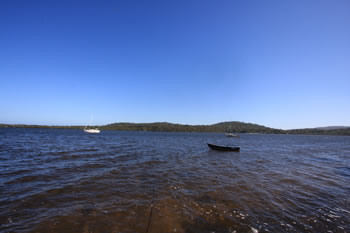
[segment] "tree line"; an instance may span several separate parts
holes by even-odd
[[[287,130],[277,129],[271,128],[256,124],[234,121],[228,122],[221,122],[216,124],[208,125],[191,125],[175,124],[166,122],[144,123],[116,123],[100,126],[92,126],[97,127],[103,130],[135,131],[156,131],[179,132],[215,132],[222,133],[226,132],[237,133],[249,133],[272,134],[297,134],[320,135],[350,135],[350,128],[332,129],[318,129],[320,128],[302,129]],[[32,125],[28,125],[18,124],[14,125],[6,124],[0,124],[0,127],[37,128],[53,128],[76,129],[83,129],[85,126],[54,126]]]

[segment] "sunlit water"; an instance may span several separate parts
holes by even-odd
[[[350,137],[329,136],[273,135],[257,135],[241,134],[241,138],[227,138],[223,134],[203,133],[122,132],[112,131],[104,131],[95,135],[85,134],[80,130],[46,129],[0,129],[0,232],[75,232],[157,232],[161,233],[168,232],[302,232],[350,232]],[[241,152],[218,152],[209,150],[206,143],[212,143],[241,146]]]

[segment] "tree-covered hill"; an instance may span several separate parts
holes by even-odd
[[[298,134],[317,135],[339,135],[350,136],[350,127],[348,128],[331,129],[327,129],[313,128],[301,129],[285,130],[284,133],[293,134]]]
[[[165,122],[147,123],[115,123],[100,127],[101,129],[110,130],[122,130],[129,131],[127,130],[138,131],[162,131],[185,132],[226,132],[228,131],[236,133],[282,133],[282,130],[274,129],[259,125],[255,124],[233,121],[231,122],[223,122],[215,124],[209,125],[190,125],[174,124]]]

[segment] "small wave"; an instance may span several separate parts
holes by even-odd
[[[336,169],[336,173],[343,176],[348,177],[350,177],[350,167],[335,167]]]

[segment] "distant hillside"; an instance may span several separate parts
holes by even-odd
[[[100,127],[101,129],[108,130],[114,130],[137,131],[161,131],[184,132],[225,132],[229,130],[236,133],[282,133],[282,130],[279,130],[255,124],[233,121],[231,122],[223,122],[215,124],[209,125],[190,125],[174,124],[165,122],[147,123],[115,123]]]
[[[275,129],[256,124],[240,122],[236,121],[232,121],[228,122],[223,122],[211,125],[207,125],[210,130],[209,132],[225,132],[228,130],[235,133],[282,133],[283,131],[279,129]]]
[[[82,129],[85,127],[83,126],[56,126],[40,125],[36,125],[18,124],[0,124],[0,128],[49,128],[66,129]]]
[[[317,135],[339,135],[350,136],[350,127],[348,128],[329,129],[312,128],[306,129],[302,129],[286,130],[283,132],[290,134],[298,134]]]
[[[329,126],[325,127],[318,127],[314,129],[328,130],[332,130],[341,129],[350,128],[349,126]]]

